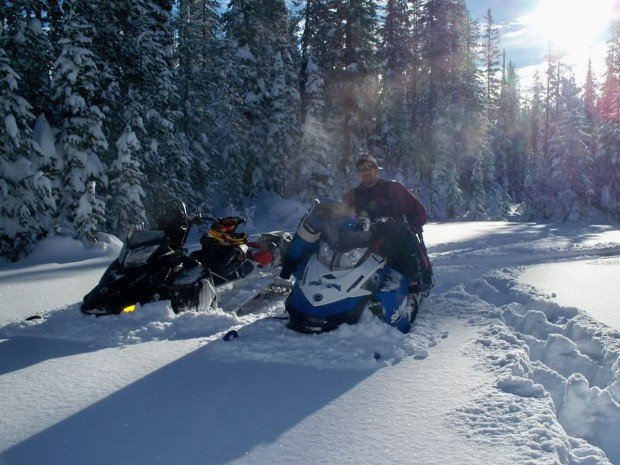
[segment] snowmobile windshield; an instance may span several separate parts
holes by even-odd
[[[154,245],[148,245],[140,247],[133,249],[127,249],[126,252],[122,258],[123,265],[128,268],[133,267],[145,265],[148,261],[151,256],[160,248],[160,244]]]
[[[129,232],[127,238],[127,246],[135,246],[139,244],[149,243],[156,242],[161,242],[165,237],[165,232],[158,230],[151,230],[147,231],[139,230],[132,228]]]
[[[370,253],[370,249],[367,247],[362,247],[354,248],[344,252],[334,251],[327,242],[321,241],[319,246],[318,257],[319,262],[330,269],[332,271],[339,271],[353,269],[357,267]]]

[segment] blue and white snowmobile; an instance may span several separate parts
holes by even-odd
[[[292,290],[285,303],[289,318],[288,326],[296,331],[309,333],[333,330],[343,323],[353,324],[357,322],[364,311],[368,311],[404,333],[408,332],[417,314],[420,302],[420,294],[410,293],[407,277],[387,265],[385,258],[376,253],[373,245],[376,241],[371,222],[366,219],[348,217],[341,203],[329,202],[314,205],[302,221],[284,259],[281,277],[287,278],[292,274],[296,279]]]

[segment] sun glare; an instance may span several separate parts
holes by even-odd
[[[540,0],[530,17],[531,25],[536,31],[537,35],[544,37],[556,48],[576,58],[583,58],[587,60],[588,49],[592,46],[601,42],[602,38],[606,35],[610,20],[614,12],[614,0],[590,0],[586,2],[579,0]]]

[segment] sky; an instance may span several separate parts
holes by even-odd
[[[404,334],[368,314],[357,324],[319,335],[301,335],[285,327],[286,321],[275,317],[284,311],[282,295],[252,302],[253,312],[240,317],[222,309],[174,314],[167,300],[146,304],[133,313],[114,317],[88,317],[78,312],[82,295],[93,287],[123,244],[108,235],[98,248],[86,248],[69,237],[47,237],[24,262],[0,265],[0,463],[10,465],[49,463],[68,465],[243,464],[322,464],[467,465],[532,464],[603,465],[620,464],[620,358],[620,288],[615,284],[620,268],[620,230],[611,226],[493,222],[426,224],[425,236],[437,283],[423,305],[410,333]],[[262,214],[247,232],[294,228],[306,208],[289,200],[261,204]],[[227,343],[222,337],[231,327],[237,329],[239,337]],[[39,320],[23,321],[32,313],[42,315]],[[191,247],[197,246],[197,234],[190,235]]]
[[[609,38],[608,31],[609,22],[612,17],[620,15],[620,0],[590,0],[586,2],[579,0],[467,0],[468,7],[473,18],[483,21],[487,10],[491,9],[496,24],[500,27],[501,39],[501,47],[506,50],[507,60],[512,60],[516,65],[523,91],[529,89],[536,69],[542,76],[546,68],[545,63],[549,44],[564,54],[563,61],[573,67],[578,86],[584,84],[588,60],[590,56],[598,82],[602,84],[605,67],[606,42]]]

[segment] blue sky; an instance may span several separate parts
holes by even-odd
[[[583,84],[589,56],[592,58],[593,66],[599,82],[603,82],[604,61],[609,22],[613,15],[620,16],[620,0],[466,0],[472,17],[483,21],[488,8],[491,8],[494,19],[502,34],[502,47],[506,49],[507,58],[516,64],[524,91],[530,86],[534,72],[544,73],[546,55],[550,44],[563,54],[563,62],[571,66],[575,74],[579,86]]]

